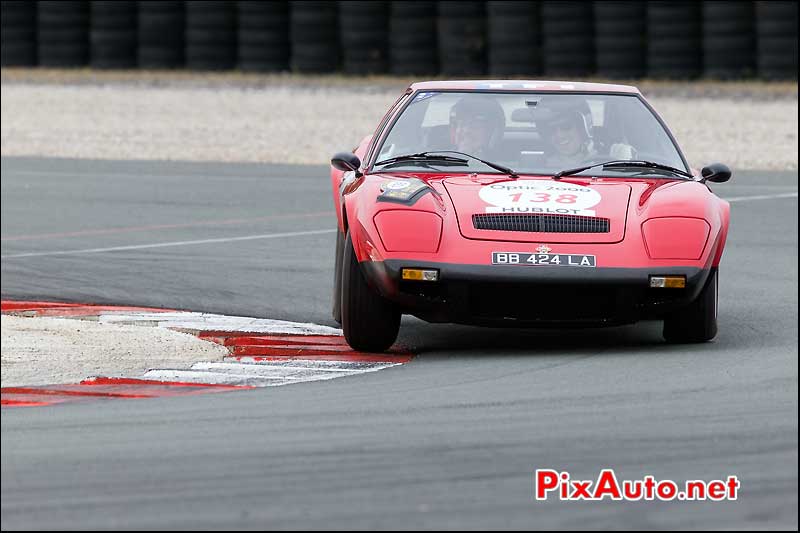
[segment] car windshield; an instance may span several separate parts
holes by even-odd
[[[678,150],[665,129],[649,108],[636,95],[533,93],[449,92],[418,92],[394,123],[377,153],[373,171],[405,169],[421,172],[441,170],[448,172],[497,172],[479,161],[471,158],[463,164],[443,163],[430,158],[411,158],[404,160],[399,156],[441,151],[457,151],[528,174],[552,174],[562,170],[610,160],[650,161],[682,170],[688,170]],[[618,176],[670,176],[661,169],[619,166],[614,168],[598,168],[587,170],[583,174]]]

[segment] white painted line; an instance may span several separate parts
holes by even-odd
[[[745,196],[726,198],[722,198],[729,202],[753,201],[758,200],[763,200],[785,198],[798,198],[798,193],[796,190],[795,192],[776,194],[765,195]]]
[[[224,358],[224,362],[235,362],[243,364],[262,365],[266,365],[280,367],[297,367],[322,370],[328,369],[332,371],[337,371],[342,369],[363,370],[368,371],[379,370],[401,365],[404,363],[386,362],[337,361],[329,360],[307,360],[301,359],[279,360],[261,360],[256,356],[230,356]]]
[[[223,362],[197,362],[189,369],[150,369],[142,375],[142,379],[173,382],[217,384],[262,387],[280,386],[289,384],[327,380],[379,371],[385,368],[399,365],[401,363],[368,363],[369,366],[353,367],[350,362],[328,361],[292,361],[290,365],[282,362],[248,363],[227,360]]]
[[[228,181],[233,180],[264,180],[263,176],[256,175],[228,174],[208,174],[196,173],[190,174],[180,173],[160,174],[149,172],[139,172],[135,173],[118,171],[110,172],[105,172],[101,170],[90,170],[78,172],[51,170],[34,170],[10,169],[5,171],[10,175],[31,176],[58,176],[97,179],[119,178],[126,179],[134,178],[138,180],[147,179],[162,181],[168,179],[195,179]],[[287,174],[283,176],[272,176],[272,180],[279,179],[288,180],[296,178]]]
[[[285,334],[320,335],[342,335],[342,331],[336,328],[310,323],[300,323],[280,320],[255,318],[192,312],[174,312],[152,313],[143,312],[122,314],[118,313],[101,313],[98,318],[99,323],[105,323],[158,326],[163,328],[208,331],[212,330],[216,331]]]
[[[258,240],[326,234],[337,232],[337,229],[325,229],[323,230],[315,230],[295,232],[277,233],[224,238],[183,241],[176,241],[159,243],[123,246],[100,248],[95,248],[26,253],[3,255],[0,258],[5,259],[36,257],[63,255],[77,255],[123,251],[148,249],[181,246],[223,243]]]
[[[288,379],[323,380],[352,375],[362,374],[368,371],[362,370],[309,369],[297,367],[280,367],[264,365],[241,363],[222,363],[209,362],[205,363],[195,363],[190,370],[196,370],[247,376],[259,378],[278,379]]]
[[[245,373],[252,372],[259,375],[267,375],[271,373],[282,375],[288,375],[295,372],[306,372],[349,373],[362,373],[368,371],[361,369],[353,369],[330,367],[319,367],[278,365],[257,363],[244,363],[237,361],[224,362],[198,362],[191,366],[192,370],[218,370],[222,371],[235,370],[240,373]]]
[[[193,365],[191,370],[207,370],[222,371],[246,374],[251,373],[256,375],[267,376],[273,375],[282,376],[318,373],[336,374],[338,373],[350,375],[371,372],[397,365],[401,363],[387,363],[373,364],[367,367],[354,367],[340,364],[347,362],[331,361],[325,361],[328,365],[322,366],[273,364],[273,360],[269,362],[251,363],[234,361],[227,362],[200,362]]]
[[[223,385],[232,385],[262,387],[283,385],[299,381],[289,378],[264,378],[251,375],[240,375],[218,372],[171,369],[156,369],[145,372],[141,379],[171,382]]]
[[[306,376],[284,376],[278,377],[260,376],[251,372],[239,374],[232,372],[206,370],[154,369],[144,373],[141,379],[171,382],[223,385],[229,385],[259,387],[268,387],[333,379],[344,376],[319,373]]]

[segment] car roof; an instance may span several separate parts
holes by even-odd
[[[633,86],[612,84],[565,81],[527,80],[466,80],[450,81],[442,80],[440,81],[424,81],[411,84],[409,88],[413,91],[434,91],[438,90],[489,91],[493,90],[504,91],[518,91],[522,92],[531,91],[560,92],[621,93],[640,94],[639,89]]]

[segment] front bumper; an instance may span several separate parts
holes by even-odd
[[[404,312],[428,321],[497,326],[528,327],[608,326],[635,322],[639,320],[660,318],[693,302],[706,282],[711,270],[689,267],[620,268],[588,268],[452,264],[411,260],[394,259],[382,261],[365,261],[360,264],[370,285],[388,299],[396,303]],[[439,282],[401,280],[400,270],[405,267],[439,270]],[[682,289],[649,288],[651,275],[681,275],[686,277],[686,287]]]

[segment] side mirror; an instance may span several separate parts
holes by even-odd
[[[334,155],[331,160],[331,165],[335,168],[342,171],[352,171],[359,175],[360,175],[359,169],[361,165],[361,161],[355,154],[348,152],[341,152]]]
[[[731,177],[731,171],[726,165],[719,163],[715,163],[705,167],[701,171],[701,183],[705,183],[707,181],[718,183],[722,183],[728,181]]]

